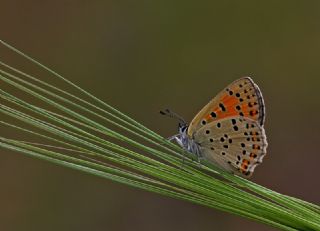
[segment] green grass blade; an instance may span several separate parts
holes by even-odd
[[[274,227],[283,230],[320,230],[320,206],[299,199],[280,194],[250,181],[226,172],[206,161],[201,161],[201,168],[192,155],[135,120],[99,99],[44,65],[1,40],[1,44],[50,73],[56,78],[62,80],[68,87],[72,87],[78,90],[80,95],[74,95],[40,79],[30,75],[1,61],[0,65],[8,70],[0,70],[0,91],[0,113],[4,117],[0,120],[0,125],[12,129],[20,134],[28,134],[26,140],[18,140],[2,136],[0,138],[0,147],[66,167],[74,169],[130,186],[169,197],[187,201],[251,219]],[[37,101],[33,102],[21,97],[21,93]],[[8,86],[14,93],[9,92],[4,86]],[[93,103],[83,98],[88,97]],[[5,121],[9,119],[18,123]],[[185,161],[181,163],[184,155]]]

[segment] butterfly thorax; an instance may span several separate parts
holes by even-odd
[[[201,153],[200,146],[197,142],[188,135],[188,125],[186,124],[180,125],[179,123],[179,134],[174,137],[178,144],[186,150],[194,154],[198,157],[201,157]]]

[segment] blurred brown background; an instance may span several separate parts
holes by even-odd
[[[237,78],[248,75],[258,83],[264,95],[267,109],[266,128],[269,143],[268,154],[262,165],[257,168],[252,180],[276,191],[320,204],[319,166],[320,106],[319,86],[320,82],[320,1],[269,1],[264,3],[253,1],[36,1],[1,1],[0,11],[0,38],[31,55],[71,80],[164,136],[170,136],[176,132],[176,122],[161,117],[158,113],[159,109],[169,107],[190,120],[201,107],[220,90]],[[238,217],[203,207],[145,192],[27,157],[17,153],[0,150],[0,230],[9,231],[56,231],[110,230],[115,231],[138,230],[170,231],[217,230],[274,230],[269,227]],[[1,60],[14,60],[6,53],[1,53]],[[20,63],[15,61],[14,65],[19,67]]]

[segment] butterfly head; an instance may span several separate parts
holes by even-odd
[[[171,138],[172,138],[181,146],[188,151],[194,154],[198,157],[202,156],[201,155],[200,147],[198,143],[196,143],[194,139],[190,138],[188,135],[188,125],[182,117],[177,114],[173,112],[168,109],[159,112],[163,115],[169,116],[167,117],[178,119],[179,123],[178,124],[178,129],[179,133]]]
[[[187,133],[188,125],[185,123],[183,123],[179,122],[178,126],[179,134],[186,134]]]
[[[172,110],[166,109],[164,111],[160,111],[160,114],[165,115],[171,118],[177,119],[178,121],[178,130],[181,137],[186,137],[187,135],[188,125],[184,119],[176,113],[171,111]]]

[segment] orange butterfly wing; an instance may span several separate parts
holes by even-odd
[[[243,77],[231,83],[228,87],[223,90],[206,105],[194,118],[191,122],[188,129],[188,135],[192,138],[194,133],[202,127],[211,122],[214,121],[230,117],[234,117],[236,116],[249,118],[253,120],[258,122],[261,127],[264,123],[265,113],[265,108],[263,98],[261,92],[259,88],[253,81],[250,77]]]

